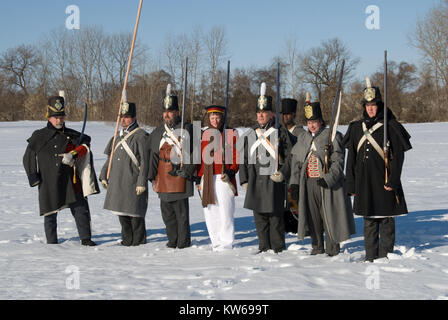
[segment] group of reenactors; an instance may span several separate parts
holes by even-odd
[[[167,247],[180,249],[191,246],[189,199],[198,190],[213,251],[231,250],[234,244],[234,216],[237,191],[237,177],[245,192],[244,208],[252,210],[258,238],[258,252],[272,251],[279,253],[286,249],[285,232],[295,232],[300,240],[310,235],[312,247],[311,255],[324,254],[335,257],[340,251],[340,244],[355,233],[354,213],[364,217],[365,260],[370,262],[393,252],[395,240],[395,217],[408,213],[400,179],[405,152],[411,148],[410,136],[388,108],[387,126],[390,154],[388,176],[386,180],[384,156],[380,152],[383,148],[383,103],[379,87],[364,88],[362,102],[363,112],[360,119],[350,123],[345,136],[339,132],[330,140],[331,133],[323,118],[320,103],[307,98],[303,109],[306,120],[306,129],[295,123],[297,100],[284,98],[281,102],[281,122],[276,117],[271,97],[262,90],[256,102],[256,124],[240,137],[236,129],[226,127],[226,108],[218,105],[205,106],[205,126],[196,137],[192,125],[181,120],[177,96],[168,91],[163,101],[163,124],[149,133],[138,125],[136,103],[123,101],[120,111],[120,129],[103,150],[107,157],[99,177],[102,186],[107,190],[104,207],[119,217],[123,246],[135,246],[147,243],[145,217],[148,206],[148,180],[159,197],[162,218],[166,227]],[[38,186],[40,213],[43,217],[47,243],[58,243],[56,218],[59,211],[69,207],[75,219],[82,245],[91,246],[96,245],[91,238],[91,215],[86,197],[100,192],[94,168],[89,136],[65,127],[65,101],[61,95],[49,98],[46,108],[47,126],[34,132],[29,139],[23,162],[31,186]],[[200,140],[200,161],[194,161],[194,140]],[[329,157],[325,159],[329,140],[331,145]]]

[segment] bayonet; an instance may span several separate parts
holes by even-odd
[[[330,132],[327,145],[325,146],[324,163],[324,173],[329,173],[329,159],[331,152],[333,140],[333,133],[337,128],[337,124],[339,120],[339,110],[341,105],[340,101],[341,97],[341,90],[343,78],[343,73],[345,64],[345,60],[342,60],[341,68],[338,80],[336,91],[333,103],[330,124]]]

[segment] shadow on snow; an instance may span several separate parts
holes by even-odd
[[[437,210],[427,210],[411,212],[404,216],[396,217],[396,245],[402,245],[408,247],[414,247],[418,251],[448,245],[448,209],[439,209]],[[258,241],[253,216],[239,217],[234,219],[236,247],[240,247],[258,246]],[[355,216],[356,234],[342,246],[342,252],[346,249],[350,252],[364,250],[363,229],[364,222],[362,217]],[[190,225],[192,240],[194,245],[205,245],[210,244],[208,233],[205,222],[200,222]],[[167,242],[166,232],[165,228],[159,228],[157,229],[147,229],[148,243],[159,242]],[[96,234],[91,238],[100,245],[105,243],[118,242],[121,238],[121,233]],[[298,241],[295,234],[289,233],[286,236],[287,245],[296,242],[302,245],[310,245],[312,240],[308,237],[302,241]],[[62,241],[79,241],[79,237],[73,237],[69,239],[59,239]]]

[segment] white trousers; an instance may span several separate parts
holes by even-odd
[[[221,180],[221,175],[219,174],[213,176],[215,191],[214,189],[215,199],[215,205],[209,205],[204,209],[204,213],[206,224],[214,252],[228,249],[232,249],[234,238],[234,221],[235,201],[235,197],[229,185]]]

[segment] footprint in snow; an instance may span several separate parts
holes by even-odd
[[[403,273],[407,273],[416,272],[416,270],[412,268],[396,267],[382,266],[384,267],[380,267],[381,269],[382,270],[388,272]]]
[[[210,280],[212,279],[203,281],[203,285],[205,286],[209,286],[215,288],[220,288],[224,290],[228,290],[233,288],[232,287],[235,285],[235,281],[230,279],[222,280],[221,279],[215,280]]]

